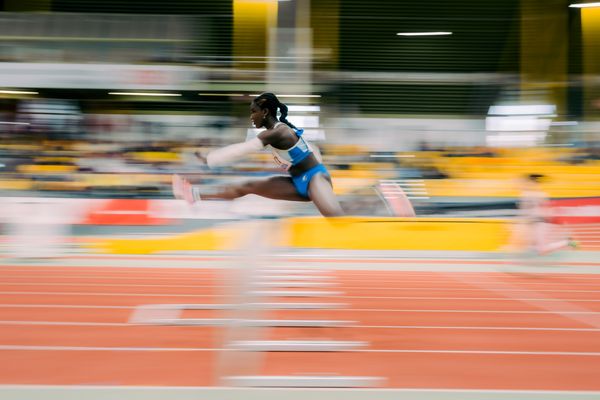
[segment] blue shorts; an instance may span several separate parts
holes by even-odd
[[[328,176],[330,176],[326,168],[323,164],[318,164],[301,174],[296,176],[292,176],[293,183],[298,193],[302,196],[308,198],[308,187],[312,177],[318,173],[322,173]]]

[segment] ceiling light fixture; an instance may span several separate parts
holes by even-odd
[[[402,32],[396,34],[399,36],[438,36],[451,35],[454,33],[450,32],[439,31],[435,32]]]
[[[169,96],[173,97],[180,96],[182,95],[178,93],[168,93],[148,92],[109,92],[109,95],[115,95],[136,96]]]
[[[587,8],[600,7],[600,2],[595,2],[593,3],[577,3],[569,5],[570,8]]]
[[[39,94],[38,92],[34,91],[30,91],[12,90],[0,90],[0,94]]]

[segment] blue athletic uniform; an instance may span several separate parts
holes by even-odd
[[[276,161],[287,169],[298,164],[311,154],[313,153],[309,145],[302,136],[304,130],[300,129],[294,131],[298,138],[297,144],[286,150],[276,149],[271,146],[267,146],[272,152]],[[298,193],[302,196],[308,198],[308,187],[312,177],[318,173],[322,173],[328,176],[330,176],[326,168],[323,164],[320,163],[299,175],[292,176],[293,183]],[[280,122],[274,126],[276,126],[282,123]]]

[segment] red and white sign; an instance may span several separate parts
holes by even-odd
[[[555,223],[566,224],[581,224],[600,223],[600,197],[595,197],[593,198],[557,199],[550,201],[550,206],[552,209],[553,219]]]

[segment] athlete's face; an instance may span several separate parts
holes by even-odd
[[[250,110],[251,114],[250,118],[255,128],[260,128],[264,127],[264,123],[266,116],[267,110],[263,110],[259,107],[253,102],[252,102]]]

